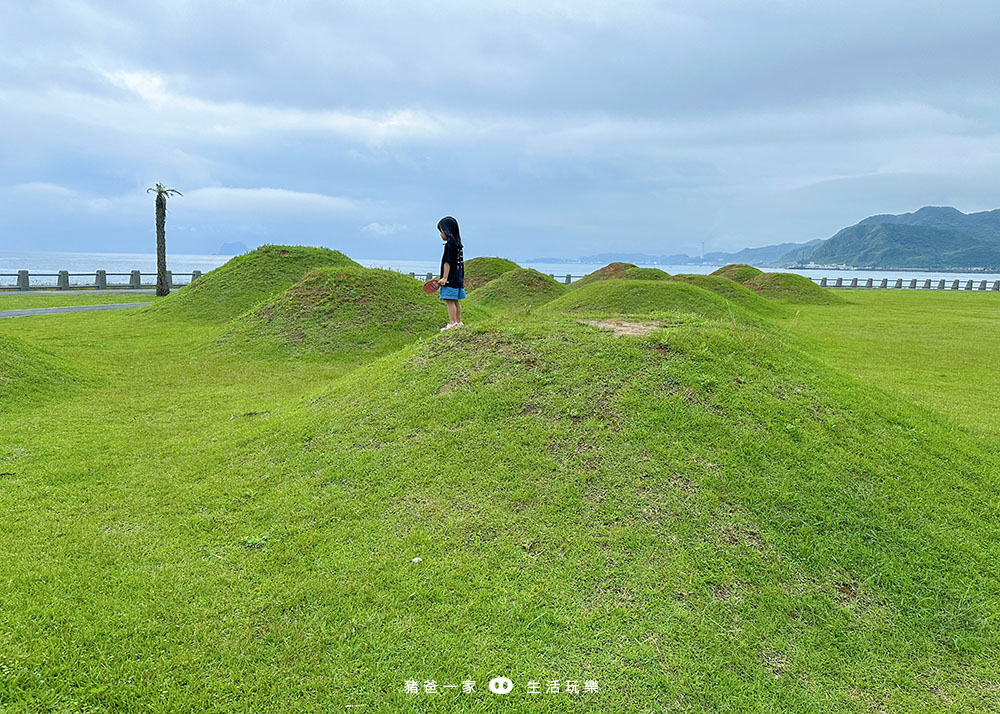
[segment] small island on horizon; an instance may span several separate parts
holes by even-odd
[[[244,243],[240,241],[222,243],[216,255],[224,256],[230,256],[241,255],[250,251],[249,247]]]

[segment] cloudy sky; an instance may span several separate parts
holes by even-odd
[[[425,258],[440,252],[435,223],[446,214],[458,218],[469,254],[524,258],[618,251],[664,253],[723,250],[824,237],[872,213],[899,213],[930,205],[953,205],[966,212],[1000,207],[1000,7],[995,0],[806,0],[558,1],[187,1],[0,0],[0,250],[151,251],[154,205],[144,189],[158,181],[185,193],[169,202],[168,247],[178,253],[215,253],[223,241],[328,245],[360,258]]]

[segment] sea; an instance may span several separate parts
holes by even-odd
[[[130,272],[136,270],[147,275],[156,273],[156,254],[148,253],[52,252],[34,251],[0,251],[0,286],[15,286],[18,270],[29,270],[32,285],[55,285],[58,271],[69,271],[71,284],[92,283],[97,269],[107,270],[109,283],[126,283]],[[925,280],[999,280],[1000,273],[926,271],[901,270],[799,269],[793,270],[768,268],[771,272],[794,272],[818,282],[824,277],[831,281],[841,276],[846,282],[855,277],[874,280],[904,278],[904,285],[914,278],[921,282]],[[233,256],[186,254],[168,254],[167,267],[173,272],[175,285],[188,282],[191,272],[197,270],[205,273],[227,262]],[[438,259],[424,260],[356,259],[363,266],[382,268],[421,276],[430,273],[436,275],[440,264]],[[567,274],[574,280],[602,267],[600,263],[543,263],[517,260],[520,265],[553,275],[562,282]],[[656,265],[643,267],[656,267],[670,274],[685,273],[707,274],[717,269],[718,265]]]

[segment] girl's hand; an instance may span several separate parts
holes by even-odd
[[[447,278],[439,278],[439,280],[438,281],[440,285],[445,285],[447,282]]]

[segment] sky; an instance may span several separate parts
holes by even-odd
[[[460,224],[467,255],[497,255],[519,259],[625,252],[688,254],[825,238],[871,214],[911,212],[925,205],[952,205],[965,212],[1000,208],[1000,5],[994,0],[746,0],[497,2],[488,0],[306,2],[302,0],[90,2],[79,0],[0,1],[0,250],[151,252],[154,247],[153,183],[182,191],[168,202],[167,246],[174,253],[216,253],[223,242],[326,245],[358,258],[420,259],[440,253],[437,220],[451,214]]]

